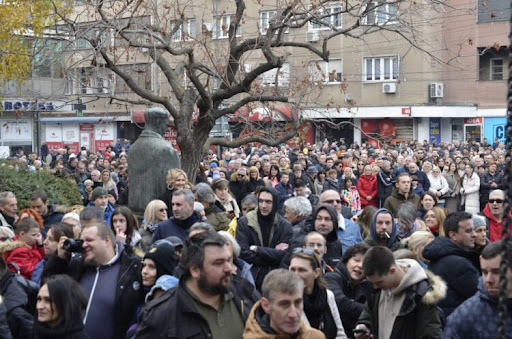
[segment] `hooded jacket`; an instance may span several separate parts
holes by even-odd
[[[253,307],[249,315],[245,328],[243,336],[244,339],[292,339],[290,338],[299,339],[322,339],[326,336],[320,331],[310,327],[306,327],[303,321],[300,322],[300,326],[298,332],[293,335],[289,335],[277,334],[270,326],[270,320],[268,315],[263,310],[261,306],[261,301],[258,301]]]
[[[337,306],[342,320],[343,326],[348,337],[353,337],[352,329],[354,329],[358,319],[363,309],[365,302],[370,299],[373,292],[372,284],[366,280],[361,281],[358,285],[353,286],[351,278],[345,263],[339,262],[333,272],[330,272],[325,275],[325,279],[327,282],[330,290],[334,293]]]
[[[411,189],[407,197],[398,191],[396,187],[394,187],[390,196],[386,199],[383,207],[389,210],[395,216],[397,215],[400,205],[406,202],[411,202],[414,206],[418,206],[420,201],[420,197],[415,193],[411,185]]]
[[[488,227],[487,232],[488,232],[488,236],[491,242],[499,241],[501,239],[502,223],[495,219],[491,212],[489,204],[486,204],[483,213],[487,220]]]
[[[373,206],[377,207],[377,199],[378,187],[377,180],[376,176],[372,175],[373,174],[368,175],[362,174],[359,178],[357,186],[361,200],[361,208],[363,209],[367,206]],[[367,199],[368,196],[371,196],[371,200],[369,202]]]
[[[42,246],[38,246],[35,244],[31,246],[27,245],[25,242],[17,240],[17,236],[15,236],[14,241],[0,243],[0,252],[3,256],[7,264],[8,263],[13,263],[19,266],[21,275],[26,279],[30,280],[33,272],[36,266],[44,257],[44,251]]]
[[[57,206],[53,204],[48,204],[47,209],[48,207],[47,215],[43,216],[43,220],[45,232],[54,224],[61,221],[63,216],[64,216],[62,206]]]
[[[423,257],[430,261],[429,270],[443,279],[446,283],[448,287],[446,297],[439,304],[447,317],[463,302],[474,295],[477,290],[477,286],[480,273],[477,267],[478,255],[476,252],[462,248],[448,238],[442,237],[437,237],[423,249]]]
[[[443,339],[462,339],[466,338],[485,339],[495,337],[497,333],[499,319],[498,308],[498,299],[489,295],[484,287],[481,279],[479,279],[478,291],[475,295],[464,302],[448,317],[446,326],[443,333]],[[508,339],[512,338],[512,326],[511,305],[509,299],[508,306],[508,310],[505,324],[506,328],[505,332]]]
[[[270,224],[268,247],[264,245],[263,233],[258,216],[259,212],[258,208],[247,213],[247,215],[238,220],[236,232],[236,239],[241,247],[240,258],[248,263],[253,265],[251,270],[257,287],[259,290],[266,274],[274,268],[278,268],[287,251],[275,249],[276,245],[283,243],[290,244],[293,237],[293,232],[291,224],[277,213],[279,198],[277,191],[273,188],[267,186],[265,190],[271,193],[273,198],[273,206],[271,214],[274,215],[272,226]],[[252,245],[257,246],[256,252],[249,249]]]
[[[367,302],[357,324],[364,324],[369,328],[371,333],[382,339],[406,339],[439,338],[442,332],[441,321],[436,304],[445,296],[446,284],[438,277],[423,270],[415,260],[407,259],[396,260],[396,264],[406,272],[399,286],[388,294],[388,291],[377,290]],[[391,309],[398,309],[393,322],[390,318],[392,314],[388,312]]]
[[[375,246],[383,246],[376,231],[376,222],[377,216],[383,212],[387,212],[390,213],[390,211],[385,208],[381,208],[376,211],[373,216],[371,220],[370,227],[370,232],[364,240],[365,243],[372,247]],[[389,236],[386,246],[387,247],[394,251],[395,250],[400,248],[401,244],[397,236],[397,226],[394,218],[392,214],[392,230]]]
[[[341,242],[338,238],[337,229],[338,231],[338,214],[334,208],[328,205],[323,205],[314,210],[312,221],[314,226],[316,218],[318,214],[321,210],[326,210],[330,215],[331,219],[333,223],[333,230],[326,236],[326,240],[327,252],[324,254],[323,259],[330,267],[335,267],[340,262],[342,255],[342,246]],[[315,229],[316,232],[316,226]]]

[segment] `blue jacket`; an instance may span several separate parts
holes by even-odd
[[[342,253],[345,253],[348,247],[358,243],[362,242],[363,240],[361,233],[361,228],[357,224],[350,220],[345,218],[341,217],[344,221],[345,225],[345,229],[344,230],[340,227],[337,228],[337,238],[341,241],[342,247]],[[337,217],[340,218],[340,216]]]
[[[174,216],[169,218],[168,220],[163,221],[158,224],[156,229],[153,234],[152,243],[156,242],[157,240],[164,239],[170,236],[176,236],[183,241],[188,237],[188,229],[195,223],[203,220],[198,212],[194,212],[188,219],[182,220],[177,220]]]
[[[472,297],[468,299],[463,303],[448,317],[446,326],[444,330],[442,338],[449,339],[458,339],[469,338],[480,339],[493,338],[497,337],[497,332],[499,317],[497,310],[498,304],[498,299],[490,296],[483,286],[482,279],[479,279],[478,292]],[[505,338],[512,338],[512,317],[510,313],[510,304],[507,312]]]
[[[115,208],[110,202],[109,202],[104,212],[104,219],[105,223],[109,228],[110,226],[110,222],[112,214]],[[85,207],[93,207],[95,206],[93,201],[92,201]]]
[[[56,207],[56,206],[52,204],[48,204],[48,209],[47,213],[43,218],[44,228],[46,232],[52,225],[61,221],[62,220],[63,214],[55,211]]]

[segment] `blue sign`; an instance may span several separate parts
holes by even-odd
[[[506,143],[505,142],[506,137],[505,132],[507,121],[506,117],[491,117],[487,118],[484,118],[484,137],[488,139],[488,143],[492,145],[495,139],[497,138],[499,143],[500,142]]]
[[[441,125],[440,127],[441,122],[441,118],[430,118],[429,121],[429,142],[434,142],[437,146],[441,141]]]

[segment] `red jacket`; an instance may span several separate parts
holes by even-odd
[[[13,241],[0,243],[0,253],[2,253],[4,258],[7,263],[13,263],[20,267],[20,275],[27,279],[30,279],[35,266],[44,258],[44,251],[43,247],[39,247],[36,245],[30,246],[25,243],[26,242],[18,241],[16,236]],[[16,270],[11,265],[10,269],[16,273]]]
[[[489,228],[488,232],[490,241],[493,242],[501,240],[502,223],[498,221],[497,221],[491,213],[490,208],[488,203],[487,203],[484,208],[483,213],[488,220],[489,222]]]
[[[363,210],[366,206],[371,205],[377,207],[377,189],[378,185],[376,176],[372,175],[365,175],[363,174],[359,177],[357,186],[361,201],[361,207]],[[371,196],[372,198],[370,201],[366,200],[367,196]]]

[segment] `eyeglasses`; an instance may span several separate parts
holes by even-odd
[[[317,267],[321,267],[319,259],[315,254],[314,250],[309,248],[295,247],[292,252],[293,255],[297,254],[302,253],[308,256],[313,257],[317,266]]]
[[[157,211],[161,212],[167,211],[167,208],[162,208]]]
[[[502,199],[490,199],[487,201],[491,204],[496,203],[500,204],[504,202],[504,200]]]
[[[243,174],[237,174],[237,177],[242,177],[242,178],[246,176]]]

